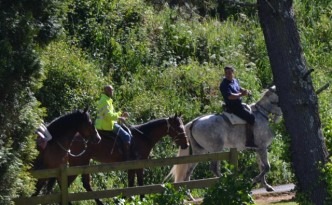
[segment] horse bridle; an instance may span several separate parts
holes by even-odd
[[[174,141],[178,141],[176,140],[178,139],[180,135],[184,134],[185,136],[185,131],[181,132],[179,132],[174,128],[173,127],[170,123],[170,121],[169,123],[170,118],[166,118],[168,119],[165,119],[167,124],[167,134],[170,134],[170,129],[172,129],[176,134],[176,138],[175,136]]]
[[[83,143],[84,141],[84,146],[83,151],[78,154],[75,154],[71,153],[70,147],[72,146],[73,142],[76,137],[76,135],[72,140],[69,146],[69,149],[67,149],[58,141],[56,141],[56,142],[62,150],[66,152],[69,155],[73,157],[79,157],[83,155],[86,151],[87,149],[87,145],[89,140],[85,140],[82,136]]]
[[[269,119],[268,114],[265,113],[271,113],[279,117],[280,116],[281,116],[280,114],[269,111],[264,107],[260,105],[257,103],[255,105],[256,109],[257,107],[258,112],[262,114],[264,118],[268,119],[267,120]],[[277,105],[278,107],[279,102],[271,102],[272,105]]]

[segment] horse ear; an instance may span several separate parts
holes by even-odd
[[[269,90],[273,92],[276,92],[276,87],[277,86],[273,85],[269,87]]]
[[[88,112],[89,108],[87,105],[84,109],[84,113]]]

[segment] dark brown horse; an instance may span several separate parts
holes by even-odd
[[[140,125],[136,125],[129,128],[133,136],[131,143],[131,148],[130,159],[133,160],[147,159],[152,149],[161,138],[168,135],[172,138],[176,145],[184,149],[188,147],[188,141],[184,130],[184,126],[181,118],[176,115],[174,117],[164,118],[150,121]],[[104,163],[119,162],[125,160],[122,149],[120,145],[121,141],[118,137],[106,137],[101,130],[99,133],[102,138],[101,142],[98,144],[89,143],[85,153],[78,157],[69,157],[69,162],[70,166],[77,166],[88,165],[91,159]],[[130,187],[134,186],[135,174],[137,177],[137,182],[139,186],[143,186],[143,169],[137,169],[135,170],[128,170],[128,186]],[[81,176],[84,188],[88,191],[92,191],[90,183],[90,175],[86,174]],[[71,147],[72,153],[80,153],[84,148],[84,143],[76,143]],[[69,185],[74,181],[77,176],[69,176],[68,181]],[[103,204],[99,199],[95,199],[98,205]],[[50,182],[52,184],[56,181]]]
[[[58,168],[63,164],[67,162],[68,155],[71,153],[70,150],[74,143],[73,141],[75,134],[79,133],[84,139],[93,143],[98,143],[101,139],[91,120],[90,116],[86,108],[84,111],[77,111],[67,114],[55,119],[48,125],[47,124],[47,129],[52,136],[52,139],[48,142],[46,147],[40,151],[34,163],[33,170],[47,169]],[[36,190],[34,196],[38,195],[40,191],[46,183],[48,179],[39,179],[36,184]]]

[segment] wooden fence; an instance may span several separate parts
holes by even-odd
[[[68,176],[74,175],[89,174],[103,172],[108,172],[118,170],[124,170],[142,168],[164,166],[178,164],[183,164],[207,161],[220,160],[225,160],[232,164],[237,168],[238,158],[238,153],[236,149],[232,149],[228,152],[223,152],[181,157],[177,157],[161,159],[154,159],[131,161],[85,166],[70,167],[64,166],[60,168],[56,169],[37,170],[32,172],[32,175],[36,178],[43,178],[58,177],[60,180],[61,192],[48,195],[31,197],[22,197],[14,199],[15,204],[20,205],[24,205],[57,203],[68,204],[68,201],[74,201],[89,200],[97,198],[109,198],[121,195],[124,196],[130,196],[144,194],[160,193],[164,191],[162,184],[141,186],[99,191],[74,193],[69,193],[67,184],[68,180]],[[179,188],[181,186],[185,186],[189,189],[210,187],[212,185],[219,179],[217,178],[210,178],[208,179],[194,180],[186,182],[174,183],[173,184],[175,188]]]

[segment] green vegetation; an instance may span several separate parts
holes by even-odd
[[[247,205],[254,204],[254,202],[250,194],[251,190],[252,190],[253,186],[251,182],[250,177],[240,174],[235,170],[231,169],[233,173],[226,173],[220,178],[218,183],[212,187],[208,189],[206,194],[204,195],[204,199],[202,205],[243,205],[243,204]]]
[[[255,203],[258,205],[267,205],[271,204],[278,205],[298,205],[298,203],[294,202],[277,202],[267,203],[269,202],[265,203],[263,202],[261,203]]]
[[[103,85],[109,83],[114,84],[116,107],[131,113],[130,124],[138,124],[154,119],[182,113],[185,122],[204,114],[221,112],[221,98],[218,88],[224,66],[230,64],[237,68],[237,75],[243,86],[253,91],[254,98],[246,103],[251,103],[259,98],[263,89],[272,84],[273,80],[263,36],[254,7],[238,7],[230,4],[220,5],[211,1],[194,1],[188,5],[174,5],[173,1],[114,0],[116,1],[92,0],[45,1],[41,0],[34,1],[35,8],[24,2],[5,0],[0,2],[2,10],[0,14],[0,103],[0,127],[2,131],[0,139],[0,177],[2,185],[0,189],[0,204],[10,204],[11,199],[20,195],[30,195],[33,191],[33,179],[29,177],[27,170],[36,154],[34,130],[42,120],[48,122],[62,114],[88,105],[94,115],[95,102],[99,96]],[[316,90],[332,79],[332,2],[328,0],[304,1],[294,0],[294,10],[308,67],[316,70],[311,74]],[[289,156],[289,138],[282,123],[273,126],[276,137],[270,149],[270,161],[272,168],[266,179],[272,184],[280,184],[294,181]],[[319,109],[324,134],[328,150],[332,150],[332,127],[331,88],[319,94]],[[110,173],[93,176],[94,189],[126,186],[126,178],[124,173]],[[254,153],[247,151],[240,154],[239,172],[246,176],[255,176],[258,170]],[[165,138],[153,149],[152,158],[163,158],[175,155],[176,151],[169,138]],[[145,170],[147,184],[160,183],[171,167]],[[202,164],[197,167],[192,178],[202,178],[212,175],[207,170],[206,164]],[[77,180],[71,189],[77,191],[83,188]],[[330,165],[326,165],[326,179],[330,179]]]

